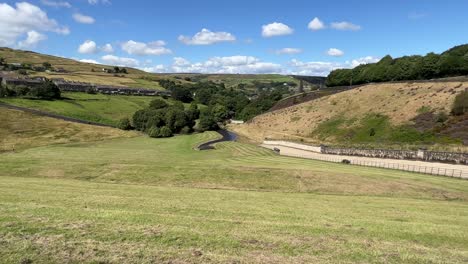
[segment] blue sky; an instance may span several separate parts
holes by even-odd
[[[443,1],[434,0],[360,1],[308,1],[304,0],[272,1],[239,0],[235,1],[194,0],[148,1],[86,0],[33,0],[24,2],[12,1],[0,2],[0,45],[36,51],[81,60],[135,67],[155,72],[254,73],[269,73],[325,75],[332,69],[344,67],[353,67],[361,63],[373,62],[386,55],[398,56],[443,51],[455,45],[468,43],[468,1],[459,0]]]

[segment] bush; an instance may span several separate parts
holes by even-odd
[[[59,88],[51,81],[50,80],[46,80],[42,85],[30,91],[29,95],[40,98],[45,99],[60,99],[61,97],[61,92]]]
[[[147,132],[148,136],[152,137],[153,138],[157,138],[161,137],[160,129],[157,127],[151,127]]]
[[[168,104],[163,100],[159,99],[155,99],[150,102],[150,108],[157,109],[162,109],[168,107]]]
[[[120,120],[117,127],[122,130],[129,130],[133,129],[133,128],[131,124],[129,119],[128,118],[124,118]]]
[[[456,96],[455,99],[452,109],[452,111],[451,111],[453,115],[463,115],[464,113],[468,113],[468,90],[465,90]]]
[[[166,126],[165,126],[161,128],[160,131],[160,137],[172,137],[173,135],[171,129]]]
[[[191,133],[192,131],[192,129],[188,126],[183,127],[180,131],[180,134],[184,134],[186,135]]]

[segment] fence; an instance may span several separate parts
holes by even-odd
[[[405,171],[432,175],[443,176],[465,179],[468,179],[468,167],[467,170],[454,169],[439,167],[423,166],[406,164],[394,163],[389,163],[378,161],[351,160],[350,160],[350,164],[353,165],[369,167],[373,167],[389,169]],[[301,158],[318,160],[323,161],[339,163],[343,163],[343,158],[322,156],[320,154],[314,155],[304,155],[293,153],[289,153],[285,155],[288,156],[297,157]]]

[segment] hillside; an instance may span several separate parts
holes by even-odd
[[[164,88],[158,84],[158,80],[171,80],[181,84],[211,81],[217,83],[223,83],[229,88],[235,88],[244,87],[248,90],[255,91],[255,83],[264,84],[268,84],[273,82],[282,83],[292,83],[297,86],[299,85],[299,79],[304,79],[305,82],[310,81],[314,84],[323,79],[322,77],[294,76],[290,76],[275,74],[210,74],[178,73],[162,74],[150,73],[140,70],[126,67],[128,74],[110,74],[102,71],[103,68],[107,69],[111,69],[115,66],[80,62],[75,60],[33,52],[0,47],[0,58],[4,58],[7,63],[29,64],[33,66],[41,66],[45,62],[49,62],[52,67],[65,70],[65,72],[38,72],[30,71],[30,76],[43,76],[49,78],[62,78],[66,80],[92,83],[96,84],[122,86],[163,90]]]
[[[268,138],[303,140],[309,142],[345,145],[354,144],[408,144],[423,145],[433,143],[460,145],[461,141],[468,139],[463,127],[451,131],[451,127],[463,124],[463,117],[457,122],[452,120],[448,127],[441,125],[438,134],[426,133],[428,125],[432,130],[437,115],[447,115],[450,111],[456,94],[468,88],[468,82],[463,81],[429,82],[414,82],[371,84],[347,91],[328,96],[258,116],[246,124],[232,127],[238,133],[258,141]],[[432,123],[424,125],[423,119],[429,116]]]
[[[0,152],[11,151],[18,151],[29,148],[54,144],[75,143],[98,141],[106,139],[129,137],[135,137],[140,133],[123,131],[118,129],[80,124],[68,122],[52,118],[38,116],[20,111],[12,110],[1,108],[0,123]]]

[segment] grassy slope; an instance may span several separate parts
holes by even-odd
[[[266,137],[271,138],[300,139],[316,143],[344,144],[343,138],[348,135],[341,135],[349,128],[355,128],[349,135],[353,139],[356,134],[367,134],[367,137],[358,136],[355,143],[363,143],[375,141],[382,138],[390,138],[392,133],[390,127],[413,123],[412,119],[418,115],[423,108],[436,112],[441,111],[448,113],[457,93],[468,87],[468,82],[454,82],[400,83],[390,84],[386,83],[380,84],[372,84],[348,91],[329,96],[255,117],[249,124],[232,127],[238,132],[259,141]],[[365,118],[374,114],[379,114],[388,117],[388,126],[382,127],[381,131],[377,131],[377,137],[369,138],[369,131],[375,124],[365,122]],[[327,133],[320,133],[328,129]]]
[[[468,181],[387,170],[357,167],[276,156],[271,152],[249,145],[234,143],[221,143],[214,151],[193,151],[192,146],[214,136],[213,132],[196,135],[155,140],[145,137],[79,144],[42,147],[1,155],[0,172],[0,253],[3,257],[0,261],[7,263],[31,260],[35,262],[125,262],[144,263],[168,261],[197,263],[220,262],[308,263],[315,262],[402,263],[443,262],[460,263],[467,261]]]
[[[113,68],[113,66],[95,64],[79,62],[74,60],[32,52],[19,50],[15,50],[7,48],[0,48],[0,57],[5,58],[8,63],[26,63],[38,66],[42,65],[43,62],[47,62],[51,63],[53,67],[59,68],[63,68],[69,72],[67,73],[49,73],[41,72],[31,74],[34,76],[42,76],[50,78],[63,78],[67,80],[109,85],[124,86],[164,90],[157,82],[144,79],[145,77],[157,80],[157,76],[143,71],[131,68],[127,68],[129,73],[123,77],[116,77],[111,74],[103,73],[101,68]]]
[[[111,95],[104,95],[100,94],[92,95],[84,93],[62,93],[62,96],[69,99],[52,101],[42,100],[34,100],[19,98],[0,98],[0,102],[4,102],[9,104],[41,110],[75,118],[112,125],[116,125],[121,118],[127,117],[131,117],[133,113],[148,106],[150,101],[161,97],[133,96]]]
[[[0,108],[0,152],[13,150],[17,151],[33,147],[54,144],[73,143],[99,141],[106,139],[125,137],[134,137],[140,134],[133,132],[127,132],[116,129],[79,124],[64,121],[51,118],[38,116],[14,110]]]

